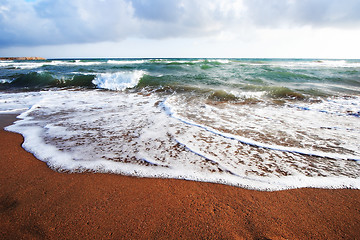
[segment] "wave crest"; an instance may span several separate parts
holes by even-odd
[[[132,88],[136,86],[139,82],[141,78],[145,75],[145,72],[141,70],[135,70],[137,71],[129,72],[125,72],[107,73],[103,73],[96,76],[96,77],[92,82],[96,87],[105,89],[121,91],[121,90],[125,90],[127,88]]]

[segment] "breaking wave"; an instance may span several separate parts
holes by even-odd
[[[92,82],[96,87],[105,89],[121,91],[127,88],[131,88],[135,87],[139,83],[140,79],[144,76],[145,72],[140,70],[140,71],[135,70],[137,71],[130,72],[126,72],[106,73],[97,75],[95,79]]]

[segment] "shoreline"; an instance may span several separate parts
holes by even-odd
[[[101,239],[105,238],[118,239],[128,238],[137,239],[200,239],[204,238],[219,239],[313,239],[360,239],[360,190],[348,189],[316,189],[308,188],[287,190],[272,192],[263,192],[219,184],[172,179],[138,178],[112,174],[92,173],[59,173],[52,170],[43,162],[21,148],[23,140],[22,135],[2,130],[16,119],[14,114],[2,114],[0,118],[0,177],[0,235],[2,239],[34,238],[39,239],[79,239],[90,238]]]

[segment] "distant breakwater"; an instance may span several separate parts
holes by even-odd
[[[39,57],[0,57],[0,60],[4,61],[13,60],[46,60],[45,58]]]

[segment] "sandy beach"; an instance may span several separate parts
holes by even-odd
[[[14,115],[1,115],[0,148],[0,239],[7,239],[360,239],[360,190],[342,189],[299,189],[271,192],[261,192],[217,184],[169,179],[159,179],[139,178],[108,174],[83,173],[79,174],[59,173],[49,169],[45,163],[38,160],[20,147],[23,140],[21,135],[1,130],[15,120]]]

